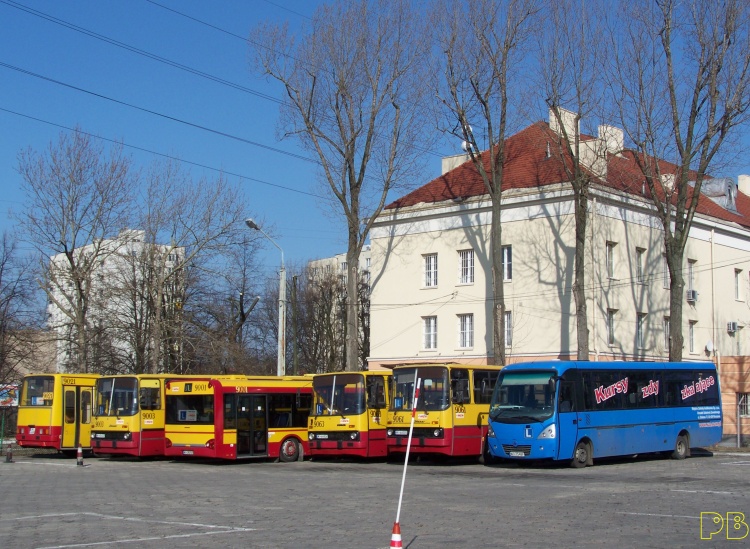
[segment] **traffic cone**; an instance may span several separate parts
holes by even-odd
[[[83,458],[83,452],[82,447],[80,444],[77,450],[77,466],[82,466],[84,465]]]
[[[390,549],[396,548],[400,549],[403,547],[402,544],[400,526],[398,522],[395,522],[393,527],[390,545]]]
[[[6,453],[6,463],[13,463],[13,457],[12,444],[9,444]]]

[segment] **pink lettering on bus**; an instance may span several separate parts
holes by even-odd
[[[607,387],[601,386],[595,389],[595,395],[597,403],[598,404],[613,397],[618,393],[627,393],[628,383],[628,379],[627,377]]]
[[[648,386],[641,388],[642,394],[642,398],[646,398],[650,396],[658,395],[659,391],[659,381],[650,380]]]

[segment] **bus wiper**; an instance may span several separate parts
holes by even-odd
[[[532,416],[525,415],[527,416],[511,416],[513,420],[514,419],[531,422],[537,422],[541,421],[537,418]]]

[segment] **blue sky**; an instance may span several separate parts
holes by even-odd
[[[341,218],[323,213],[322,202],[313,195],[322,191],[315,179],[317,165],[299,157],[309,157],[293,140],[278,141],[275,135],[281,89],[250,72],[248,33],[259,21],[287,21],[293,30],[306,22],[319,2],[307,0],[225,0],[221,2],[190,0],[67,0],[63,2],[28,0],[0,0],[0,232],[15,228],[10,212],[22,208],[21,180],[16,170],[18,152],[28,146],[41,152],[67,128],[79,127],[84,131],[107,139],[124,141],[137,166],[146,167],[160,157],[140,149],[170,155],[191,163],[225,171],[234,182],[240,180],[248,199],[247,214],[262,222],[284,251],[287,265],[346,251],[345,225]],[[243,87],[239,90],[117,46],[86,34],[93,33]],[[270,268],[279,264],[279,251],[268,243],[262,261]],[[429,158],[423,183],[439,175],[440,158]],[[219,172],[188,164],[194,177],[216,178]],[[164,118],[168,116],[234,137],[229,137]]]

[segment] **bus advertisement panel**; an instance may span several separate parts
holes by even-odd
[[[312,378],[301,376],[272,377],[271,376],[236,379],[213,378],[186,380],[170,380],[166,386],[165,455],[228,459],[274,458],[284,461],[302,460],[308,449],[307,425],[312,399]]]
[[[364,371],[362,372],[340,372],[315,375],[313,379],[314,401],[308,424],[309,451],[311,456],[336,456],[347,455],[368,458],[387,456],[387,449],[385,431],[391,373],[384,371]]]
[[[508,366],[502,371],[493,395],[489,418],[488,457],[516,460],[565,460],[575,467],[592,466],[594,458],[662,452],[679,460],[689,456],[691,447],[714,445],[722,439],[722,416],[718,374],[712,362],[659,363],[629,362],[564,362],[552,361]]]
[[[16,441],[22,447],[54,448],[71,452],[79,448],[90,450],[90,439],[94,385],[99,376],[95,374],[40,374],[25,376],[22,381],[17,420]]]
[[[429,365],[400,365],[393,368],[392,397],[387,420],[387,444],[389,453],[404,453],[407,447],[412,411],[412,399],[416,380],[421,380],[420,395],[418,399],[410,452],[441,454],[449,456],[481,456],[488,426],[487,419],[493,389],[501,367],[497,366],[476,366],[453,364],[433,364]]]

